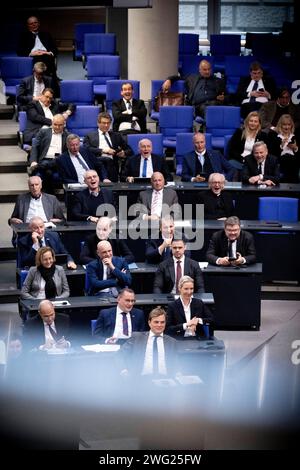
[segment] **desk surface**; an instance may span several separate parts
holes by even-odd
[[[240,267],[235,267],[227,266],[229,267],[216,266],[208,264],[208,266],[202,269],[202,273],[224,274],[228,273],[235,274],[262,274],[262,263],[257,263],[249,266],[243,265]],[[154,273],[157,271],[158,265],[151,264],[145,263],[136,263],[137,268],[131,268],[130,271],[132,274],[136,273],[140,274],[145,273]]]

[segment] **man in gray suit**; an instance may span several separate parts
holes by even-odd
[[[143,220],[157,220],[167,215],[172,215],[174,219],[181,218],[181,208],[178,202],[177,192],[170,188],[165,188],[165,179],[162,173],[158,172],[154,172],[151,177],[151,181],[152,189],[148,189],[139,193],[138,200],[137,202],[143,205],[139,213]]]
[[[44,222],[55,222],[53,223],[64,221],[65,219],[60,203],[55,196],[42,192],[42,182],[40,176],[30,176],[28,182],[29,192],[18,196],[14,209],[10,218],[8,221],[9,225],[13,224],[28,223],[32,217],[37,216],[41,217]]]
[[[164,334],[166,323],[166,311],[160,307],[156,307],[149,313],[148,322],[150,331],[146,332],[134,332],[121,349],[122,355],[122,360],[124,367],[121,373],[124,376],[128,375],[133,376],[141,376],[145,378],[152,378],[156,376],[160,377],[165,376],[171,376],[175,374],[176,370],[176,364],[177,342],[172,338]]]

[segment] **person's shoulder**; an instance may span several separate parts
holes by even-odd
[[[64,267],[60,265],[56,265],[55,267],[58,273],[60,273],[64,272]]]

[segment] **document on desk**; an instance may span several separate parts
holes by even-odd
[[[130,263],[128,266],[130,270],[137,269],[138,269],[138,268],[137,264],[133,262],[134,263]]]
[[[68,189],[82,189],[87,187],[87,185],[83,183],[82,184],[80,183],[69,183],[68,185]]]
[[[57,307],[62,306],[70,306],[70,302],[66,300],[61,300],[63,301],[52,301],[52,304]]]
[[[86,351],[93,352],[115,352],[119,350],[120,349],[120,345],[112,344],[95,344],[91,345],[84,345],[80,346]]]
[[[208,262],[199,262],[199,266],[201,270],[204,269],[206,269],[208,266]]]
[[[173,181],[168,182],[165,186],[166,187],[168,187],[175,186],[175,182]]]
[[[189,220],[175,220],[174,222],[174,226],[177,227],[191,227],[192,225],[191,226],[191,221]]]
[[[178,375],[177,377],[176,375],[176,380],[182,385],[200,384],[204,384],[203,383],[202,379],[198,376],[194,375]]]

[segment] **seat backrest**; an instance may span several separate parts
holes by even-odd
[[[120,74],[120,57],[111,55],[90,55],[87,59],[87,78],[93,80],[94,85],[102,84],[106,84],[107,80],[114,80],[119,78]]]
[[[87,33],[105,33],[105,24],[97,23],[77,23],[74,27],[74,35],[75,57],[80,59],[83,52],[84,46],[84,35]]]
[[[104,55],[112,55],[116,54],[116,33],[86,33],[84,36],[84,56],[99,54]]]
[[[98,128],[97,123],[97,118],[100,111],[98,106],[77,106],[75,113],[70,116],[67,120],[66,125],[69,132],[77,134],[81,137],[85,136],[88,133]]]
[[[177,133],[176,138],[176,175],[180,177],[182,169],[182,164],[183,156],[188,153],[194,150],[193,138],[194,134],[192,131],[188,133]],[[206,147],[209,151],[212,148],[211,143],[211,134],[205,133],[206,141]]]
[[[252,56],[240,56],[226,55],[224,59],[225,69],[225,74],[227,78],[226,83],[227,93],[235,93],[240,79],[240,77],[249,75],[249,69],[251,62],[255,61],[255,58]]]
[[[140,81],[134,80],[108,80],[106,83],[106,109],[111,111],[112,107],[112,102],[121,98],[121,88],[123,84],[124,83],[131,83],[133,87],[134,94],[133,97],[137,99],[139,99],[140,95]]]
[[[179,55],[186,54],[197,55],[199,52],[199,36],[198,34],[188,33],[179,33],[178,37],[179,43]]]
[[[222,136],[232,134],[240,125],[240,107],[236,106],[207,106],[206,111],[206,129],[208,133],[212,133],[213,136]]]
[[[199,71],[199,65],[200,61],[205,59],[207,61],[211,64],[212,70],[214,69],[214,57],[210,56],[185,55],[181,55],[180,58],[180,67],[181,75],[184,76],[194,73],[197,74]]]
[[[0,65],[1,77],[4,82],[6,86],[15,86],[19,84],[22,78],[32,75],[33,61],[32,57],[0,57]]]
[[[19,128],[19,132],[24,132],[25,128],[26,130],[27,120],[27,115],[26,111],[20,111],[18,115]]]
[[[127,138],[127,142],[128,144],[132,149],[135,155],[139,153],[138,144],[140,140],[145,138],[151,140],[153,148],[153,153],[158,155],[163,156],[163,135],[161,134],[152,134],[148,133],[150,134],[128,134]]]
[[[259,201],[258,220],[270,220],[288,222],[298,222],[298,198],[276,197],[260,197]]]
[[[194,110],[192,106],[164,106],[160,108],[159,119],[159,124],[160,130],[164,137],[176,137],[177,132],[191,132],[193,127],[193,120]]]
[[[93,86],[93,80],[64,80],[60,82],[60,98],[61,102],[68,103],[72,103],[78,105],[92,105],[94,101]]]
[[[151,110],[154,110],[155,100],[155,98],[161,90],[162,85],[164,82],[164,80],[152,80],[151,83]],[[171,86],[170,91],[175,92],[184,92],[184,80],[176,80]]]
[[[210,51],[213,56],[218,56],[233,55],[238,56],[241,51],[241,34],[210,34]]]

